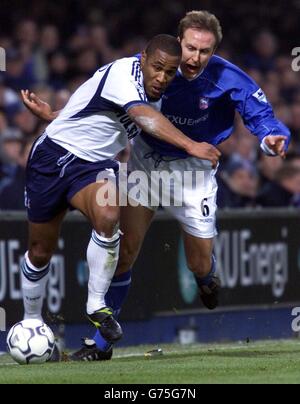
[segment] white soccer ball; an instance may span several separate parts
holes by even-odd
[[[9,332],[7,338],[7,342],[8,352],[16,362],[22,365],[25,364],[39,364],[44,363],[51,358],[55,345],[55,338],[50,328],[45,324],[39,320],[24,320],[14,325]]]

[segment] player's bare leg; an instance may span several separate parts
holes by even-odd
[[[203,303],[207,308],[211,310],[216,308],[218,304],[218,294],[220,287],[220,281],[215,275],[215,259],[213,255],[213,247],[214,239],[207,239],[195,237],[185,232],[183,232],[184,243],[186,256],[189,269],[193,272],[200,290],[200,295]]]
[[[119,224],[120,214],[120,208],[116,206],[117,198],[117,191],[114,182],[103,181],[91,184],[79,191],[70,201],[73,207],[81,211],[89,220],[93,227],[92,236],[87,251],[87,257],[90,273],[88,291],[87,314],[89,319],[99,330],[103,338],[112,343],[118,341],[122,336],[122,331],[120,326],[113,316],[113,310],[105,304],[105,296],[108,290],[115,272],[119,256],[120,240]],[[112,195],[116,205],[107,204],[105,205],[100,195],[104,189]]]
[[[35,223],[29,222],[29,247],[21,267],[21,274],[24,308],[25,310],[24,319],[38,319],[42,320],[42,309],[46,286],[48,279],[50,268],[50,260],[57,246],[61,225],[61,224],[66,213],[65,211],[58,215],[52,220],[46,223]]]
[[[83,213],[89,220],[97,232],[105,237],[109,238],[116,234],[116,230],[119,226],[120,214],[120,209],[117,205],[118,199],[118,194],[115,185],[111,182],[104,181],[102,182],[93,183],[84,188],[73,197],[70,202],[72,206]],[[111,206],[110,205],[102,206],[100,198],[101,196],[101,187],[105,187],[112,197],[116,204]]]
[[[29,222],[29,246],[28,253],[31,263],[37,267],[42,267],[46,265],[50,260],[56,248],[60,232],[62,222],[66,214],[66,210],[55,217],[54,219],[47,223],[35,223]]]
[[[121,245],[119,261],[117,266],[116,275],[117,276],[127,272],[131,269],[137,258],[141,249],[145,236],[149,228],[155,214],[156,212],[143,206],[132,207],[134,206],[121,207],[121,216],[120,225],[121,231],[125,234],[121,241]]]

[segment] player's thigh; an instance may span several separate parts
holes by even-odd
[[[48,222],[44,223],[37,223],[29,222],[29,258],[37,264],[39,263],[43,265],[45,261],[49,261],[55,250],[57,246],[58,239],[60,234],[61,225],[67,210],[65,210],[57,215],[57,216]]]
[[[119,222],[120,218],[120,210],[118,204],[118,191],[114,182],[110,181],[102,181],[89,184],[74,195],[70,201],[70,204],[76,209],[82,212],[90,221],[94,228],[99,234],[103,233],[107,237],[112,237]]]
[[[204,272],[204,276],[210,270],[214,244],[214,238],[202,238],[196,237],[184,231],[183,230],[183,235],[185,251],[188,264],[188,267],[194,272],[198,273],[202,271]]]
[[[155,213],[155,211],[140,205],[138,206],[127,206],[121,208],[121,213],[120,228],[123,234],[121,241],[121,245],[119,262],[116,274],[120,274],[129,270],[134,263],[142,246],[145,236],[149,228]]]
[[[217,190],[218,189],[215,177],[215,170],[197,171],[197,177],[199,172],[199,179],[193,179],[197,181],[191,187],[191,182],[186,180],[185,173],[192,172],[193,162],[195,166],[195,170],[197,170],[197,166],[193,158],[190,162],[188,158],[188,162],[183,161],[175,162],[174,160],[172,169],[175,173],[176,163],[178,166],[178,172],[182,174],[181,176],[184,181],[182,184],[182,200],[178,199],[176,204],[171,204],[164,209],[179,222],[183,230],[188,234],[200,239],[206,239],[213,238],[217,235],[216,224],[216,214],[217,206],[216,202]]]

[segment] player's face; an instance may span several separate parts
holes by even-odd
[[[201,31],[194,29],[188,28],[184,33],[184,35],[181,41],[182,51],[182,59],[180,67],[185,78],[189,79],[193,79],[199,75],[202,70],[206,67],[209,61],[215,50],[216,40],[214,34],[208,31]]]
[[[143,52],[141,61],[141,65],[143,73],[144,79],[144,84],[147,96],[154,100],[158,100],[166,89],[175,76],[180,62],[180,57],[170,55],[158,49],[152,54],[148,55],[144,52]]]

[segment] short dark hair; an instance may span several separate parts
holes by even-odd
[[[223,35],[222,34],[222,29],[219,21],[217,17],[213,14],[204,10],[200,11],[194,11],[188,12],[184,18],[180,21],[178,29],[178,35],[181,41],[182,40],[185,32],[188,28],[195,29],[206,31],[213,33],[216,39],[216,48],[222,40]]]
[[[152,54],[158,49],[172,56],[176,56],[181,57],[182,55],[182,49],[180,44],[176,38],[170,35],[166,34],[161,34],[153,37],[148,44],[145,50],[145,51],[148,56]]]

